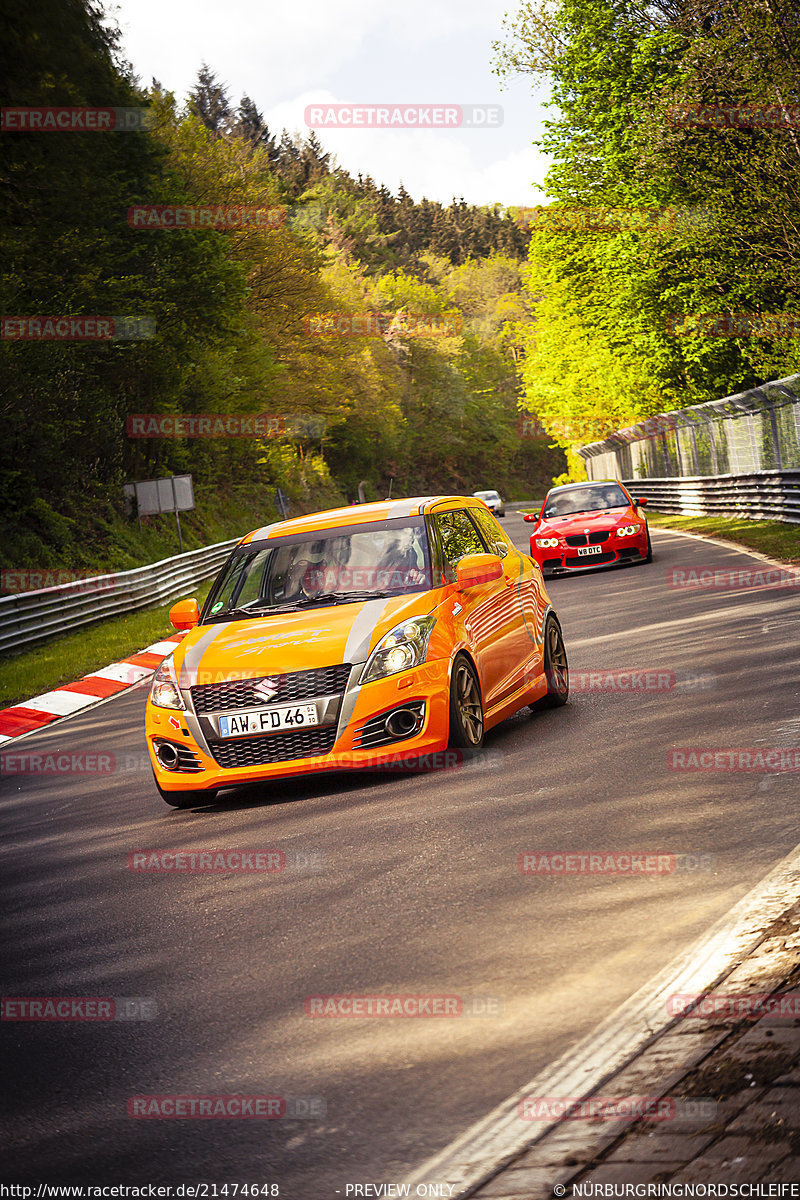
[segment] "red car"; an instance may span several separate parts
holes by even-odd
[[[622,564],[650,562],[652,558],[651,540],[642,507],[648,503],[645,498],[633,499],[622,484],[614,479],[557,486],[548,492],[539,514],[529,513],[523,519],[537,522],[530,538],[530,554],[539,564],[545,577],[552,577],[574,569],[582,570]]]

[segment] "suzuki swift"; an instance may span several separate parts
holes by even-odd
[[[568,700],[568,667],[561,629],[536,562],[516,549],[484,503],[471,497],[443,497],[397,500],[338,509],[283,521],[252,532],[239,541],[215,582],[200,613],[195,599],[178,602],[169,612],[174,628],[190,631],[155,672],[146,708],[146,739],[157,787],[165,802],[176,807],[209,802],[221,788],[328,770],[377,768],[417,761],[451,747],[468,751],[480,748],[486,731],[525,705],[559,706]]]

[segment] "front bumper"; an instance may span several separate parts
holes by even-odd
[[[644,562],[647,558],[647,531],[640,537],[620,539],[614,538],[601,545],[601,553],[594,555],[578,555],[578,548],[562,546],[542,549],[535,546],[531,539],[531,555],[539,564],[545,578],[566,574],[572,571],[596,570],[608,567]]]
[[[190,694],[183,693],[187,706],[185,713],[157,708],[148,699],[145,721],[147,747],[156,780],[165,791],[186,790],[203,791],[279,778],[346,769],[366,770],[389,766],[446,750],[449,738],[449,659],[427,662],[414,669],[360,686],[357,682],[364,664],[353,666],[347,686],[333,704],[330,696],[320,707],[326,724],[296,732],[266,733],[231,739],[214,738],[209,732],[209,723],[196,713]],[[361,729],[381,714],[424,706],[419,730],[383,745],[361,745]],[[156,756],[153,741],[161,739],[179,747],[180,769],[167,771]],[[272,756],[276,761],[247,761]]]

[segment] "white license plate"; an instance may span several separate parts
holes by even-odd
[[[250,734],[267,733],[316,726],[318,722],[316,704],[245,711],[219,717],[219,729],[222,739]]]
[[[579,556],[588,556],[597,555],[602,553],[602,545],[593,545],[595,546],[580,547],[577,552]]]

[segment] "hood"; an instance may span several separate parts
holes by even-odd
[[[385,599],[376,599],[346,604],[326,605],[294,612],[201,625],[190,631],[175,651],[174,660],[180,687],[293,672],[351,662],[363,662],[383,635],[404,619],[431,612],[436,600],[430,591]]]
[[[578,513],[560,517],[552,517],[542,520],[540,524],[534,527],[531,535],[540,536],[563,536],[575,533],[613,528],[620,524],[636,523],[640,521],[631,506],[627,506],[591,513]]]

